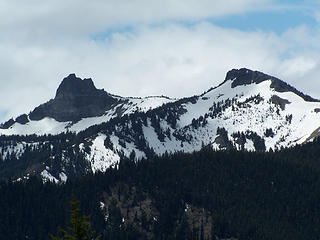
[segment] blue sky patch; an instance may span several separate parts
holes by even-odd
[[[213,19],[209,21],[214,24],[223,28],[229,28],[238,29],[244,31],[256,31],[254,30],[271,31],[280,34],[288,29],[301,25],[308,25],[313,26],[317,24],[317,22],[307,10],[303,11],[296,8],[285,10],[286,9],[272,11],[272,12],[267,11],[253,12],[248,13],[239,15],[234,15],[217,19]]]

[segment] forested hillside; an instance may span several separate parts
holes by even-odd
[[[129,159],[122,159],[118,169],[109,169],[105,172],[69,180],[63,184],[43,183],[41,179],[35,178],[18,182],[2,182],[0,188],[0,239],[49,239],[49,234],[56,234],[59,226],[64,227],[69,221],[69,202],[74,195],[80,200],[83,214],[91,214],[92,227],[106,239],[226,239],[232,237],[238,239],[282,239],[320,239],[320,140],[314,142],[276,152],[213,151],[210,147],[204,147],[201,151],[190,154],[180,153],[142,160],[136,163]]]

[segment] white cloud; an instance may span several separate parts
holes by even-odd
[[[319,92],[312,92],[316,89],[320,89],[320,84],[317,80],[320,75],[319,70],[319,32],[304,26],[291,29],[281,35],[263,31],[249,32],[220,28],[200,19],[231,14],[237,12],[251,11],[259,3],[267,4],[273,2],[248,0],[226,2],[226,0],[213,1],[205,0],[171,1],[167,0],[161,1],[140,0],[134,1],[105,1],[99,0],[87,2],[83,0],[63,1],[46,1],[34,0],[33,4],[24,0],[11,0],[9,1],[0,1],[0,56],[0,97],[6,100],[0,101],[0,112],[8,112],[0,117],[0,123],[10,117],[32,110],[36,106],[52,98],[62,78],[73,72],[82,77],[92,77],[98,88],[103,88],[112,93],[128,96],[165,95],[182,97],[200,93],[222,82],[227,71],[233,68],[246,67],[262,71],[280,77],[304,91],[313,94],[320,98]],[[95,41],[89,38],[110,28],[128,24],[132,25],[132,30],[119,32],[115,30],[105,39]],[[189,24],[172,23],[168,20],[188,20]],[[149,23],[162,23],[155,26]]]
[[[192,21],[207,18],[224,16],[236,13],[241,13],[262,8],[275,0],[186,0],[182,1],[170,0],[95,0],[58,0],[52,1],[34,0],[30,1],[22,0],[2,0],[0,3],[0,31],[10,34],[0,37],[12,42],[12,37],[19,37],[23,41],[30,40],[47,43],[48,40],[56,41],[61,38],[65,40],[66,38],[81,37],[102,32],[111,27],[116,27],[136,24],[147,23],[147,24],[171,20],[183,20]]]
[[[27,46],[18,48],[13,44],[0,48],[0,58],[1,66],[5,66],[1,72],[1,80],[4,84],[0,91],[1,96],[9,100],[0,102],[0,109],[10,110],[6,117],[31,110],[37,105],[53,97],[56,89],[62,78],[71,72],[75,72],[82,77],[92,77],[98,87],[117,94],[126,95],[154,95],[185,96],[197,94],[223,81],[226,72],[232,68],[246,67],[263,71],[283,78],[300,87],[298,80],[309,74],[319,66],[319,58],[312,48],[304,52],[290,52],[293,47],[316,41],[316,36],[306,35],[307,30],[292,29],[280,36],[271,33],[257,32],[245,32],[220,28],[208,23],[204,22],[191,26],[172,24],[165,25],[158,27],[144,27],[136,28],[134,32],[115,33],[105,40],[88,42],[84,39],[75,39],[72,44],[58,44],[54,46]],[[308,82],[313,82],[319,72],[311,78]]]

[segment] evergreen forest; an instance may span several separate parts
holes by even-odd
[[[50,239],[50,235],[56,235],[59,228],[64,228],[70,224],[70,201],[75,197],[80,201],[81,214],[89,216],[91,227],[102,240],[126,239],[185,240],[237,239],[282,240],[286,239],[301,240],[313,240],[320,239],[320,139],[313,142],[287,149],[282,149],[274,152],[216,151],[209,147],[204,146],[201,151],[188,154],[184,153],[166,154],[136,161],[126,158],[122,158],[118,167],[112,168],[103,173],[97,173],[68,179],[66,183],[56,184],[49,182],[43,183],[40,178],[31,177],[27,180],[16,182],[4,180],[0,183],[0,239],[14,240],[18,239],[41,240]]]

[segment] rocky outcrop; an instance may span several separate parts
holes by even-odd
[[[29,122],[27,114],[23,114],[21,115],[18,117],[17,117],[15,121],[18,123],[23,124],[25,124]]]
[[[15,122],[12,117],[11,119],[10,119],[4,123],[0,125],[0,129],[7,129],[11,127]]]
[[[118,102],[118,100],[102,89],[100,90],[95,87],[92,79],[85,79],[83,80],[79,78],[74,74],[70,74],[68,77],[64,78],[57,90],[55,98],[46,103],[41,105],[33,110],[29,115],[30,120],[39,120],[45,117],[51,117],[60,122],[73,121],[77,121],[82,118],[100,116]]]
[[[258,84],[266,80],[272,79],[275,77],[272,77],[263,73],[257,71],[253,71],[245,68],[240,68],[242,69],[233,69],[228,72],[226,76],[226,81],[228,80],[232,80],[232,84],[231,87],[234,88],[238,86],[244,85],[248,85],[253,83],[257,83]]]
[[[254,83],[258,84],[262,82],[267,80],[271,80],[272,82],[270,87],[274,89],[275,91],[280,92],[292,92],[303,98],[305,101],[314,102],[318,102],[320,101],[309,96],[304,94],[288,84],[281,80],[272,76],[263,73],[258,71],[253,71],[249,69],[243,68],[240,69],[233,69],[231,70],[227,73],[225,81],[232,80],[232,82],[231,87],[234,88],[238,86],[244,85],[248,85]]]

